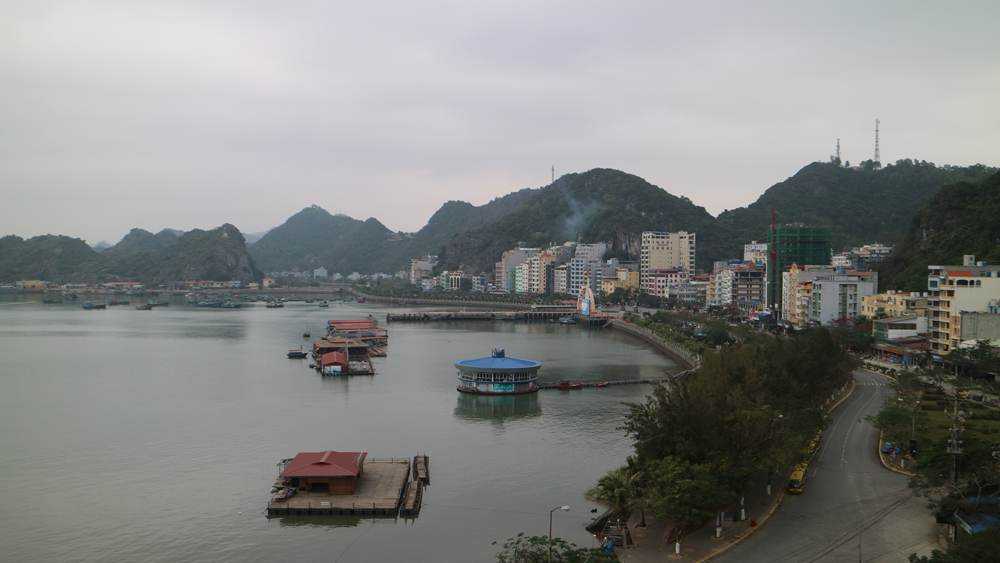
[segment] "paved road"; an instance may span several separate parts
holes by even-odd
[[[802,495],[785,495],[782,505],[765,526],[728,552],[711,561],[721,563],[769,563],[862,561],[867,562],[906,562],[910,553],[928,554],[937,545],[938,527],[926,509],[926,501],[913,497],[907,486],[907,477],[887,470],[880,464],[876,451],[878,431],[862,419],[867,415],[877,413],[884,398],[892,393],[886,377],[858,370],[854,374],[857,385],[853,394],[833,411],[830,425],[824,433],[822,448],[810,466],[808,479]]]

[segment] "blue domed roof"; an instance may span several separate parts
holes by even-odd
[[[543,364],[537,361],[506,357],[503,349],[498,350],[494,350],[492,356],[482,358],[457,361],[454,365],[459,369],[464,368],[499,370],[515,370],[536,369],[540,368]]]

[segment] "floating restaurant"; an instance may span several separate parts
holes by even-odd
[[[494,349],[490,357],[458,361],[453,364],[458,370],[459,385],[457,389],[462,392],[495,395],[505,395],[537,392],[537,372],[543,363],[537,361],[505,357],[505,349]]]

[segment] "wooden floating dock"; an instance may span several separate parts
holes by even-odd
[[[413,480],[428,483],[429,481],[429,458],[425,455],[418,455],[413,458]]]
[[[422,505],[423,487],[423,482],[419,480],[407,482],[406,498],[399,511],[399,515],[413,515],[418,514]]]
[[[294,514],[351,515],[369,515],[395,517],[409,498],[408,486],[411,469],[411,461],[406,459],[373,459],[364,463],[364,474],[358,482],[353,494],[349,495],[331,495],[325,490],[310,492],[300,491],[288,499],[273,499],[268,502],[267,510],[268,516]],[[418,511],[422,496],[422,489],[416,501],[416,511]]]

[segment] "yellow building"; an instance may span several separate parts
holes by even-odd
[[[47,289],[47,283],[43,281],[35,280],[22,280],[16,282],[15,285],[19,288],[25,290],[43,290]]]
[[[915,314],[920,317],[926,316],[927,304],[928,300],[926,294],[890,291],[886,293],[862,297],[861,314],[869,318],[894,317]]]
[[[605,295],[609,295],[618,289],[638,291],[640,285],[640,273],[637,271],[630,271],[626,268],[622,268],[617,270],[614,278],[602,278],[601,283],[601,292]]]

